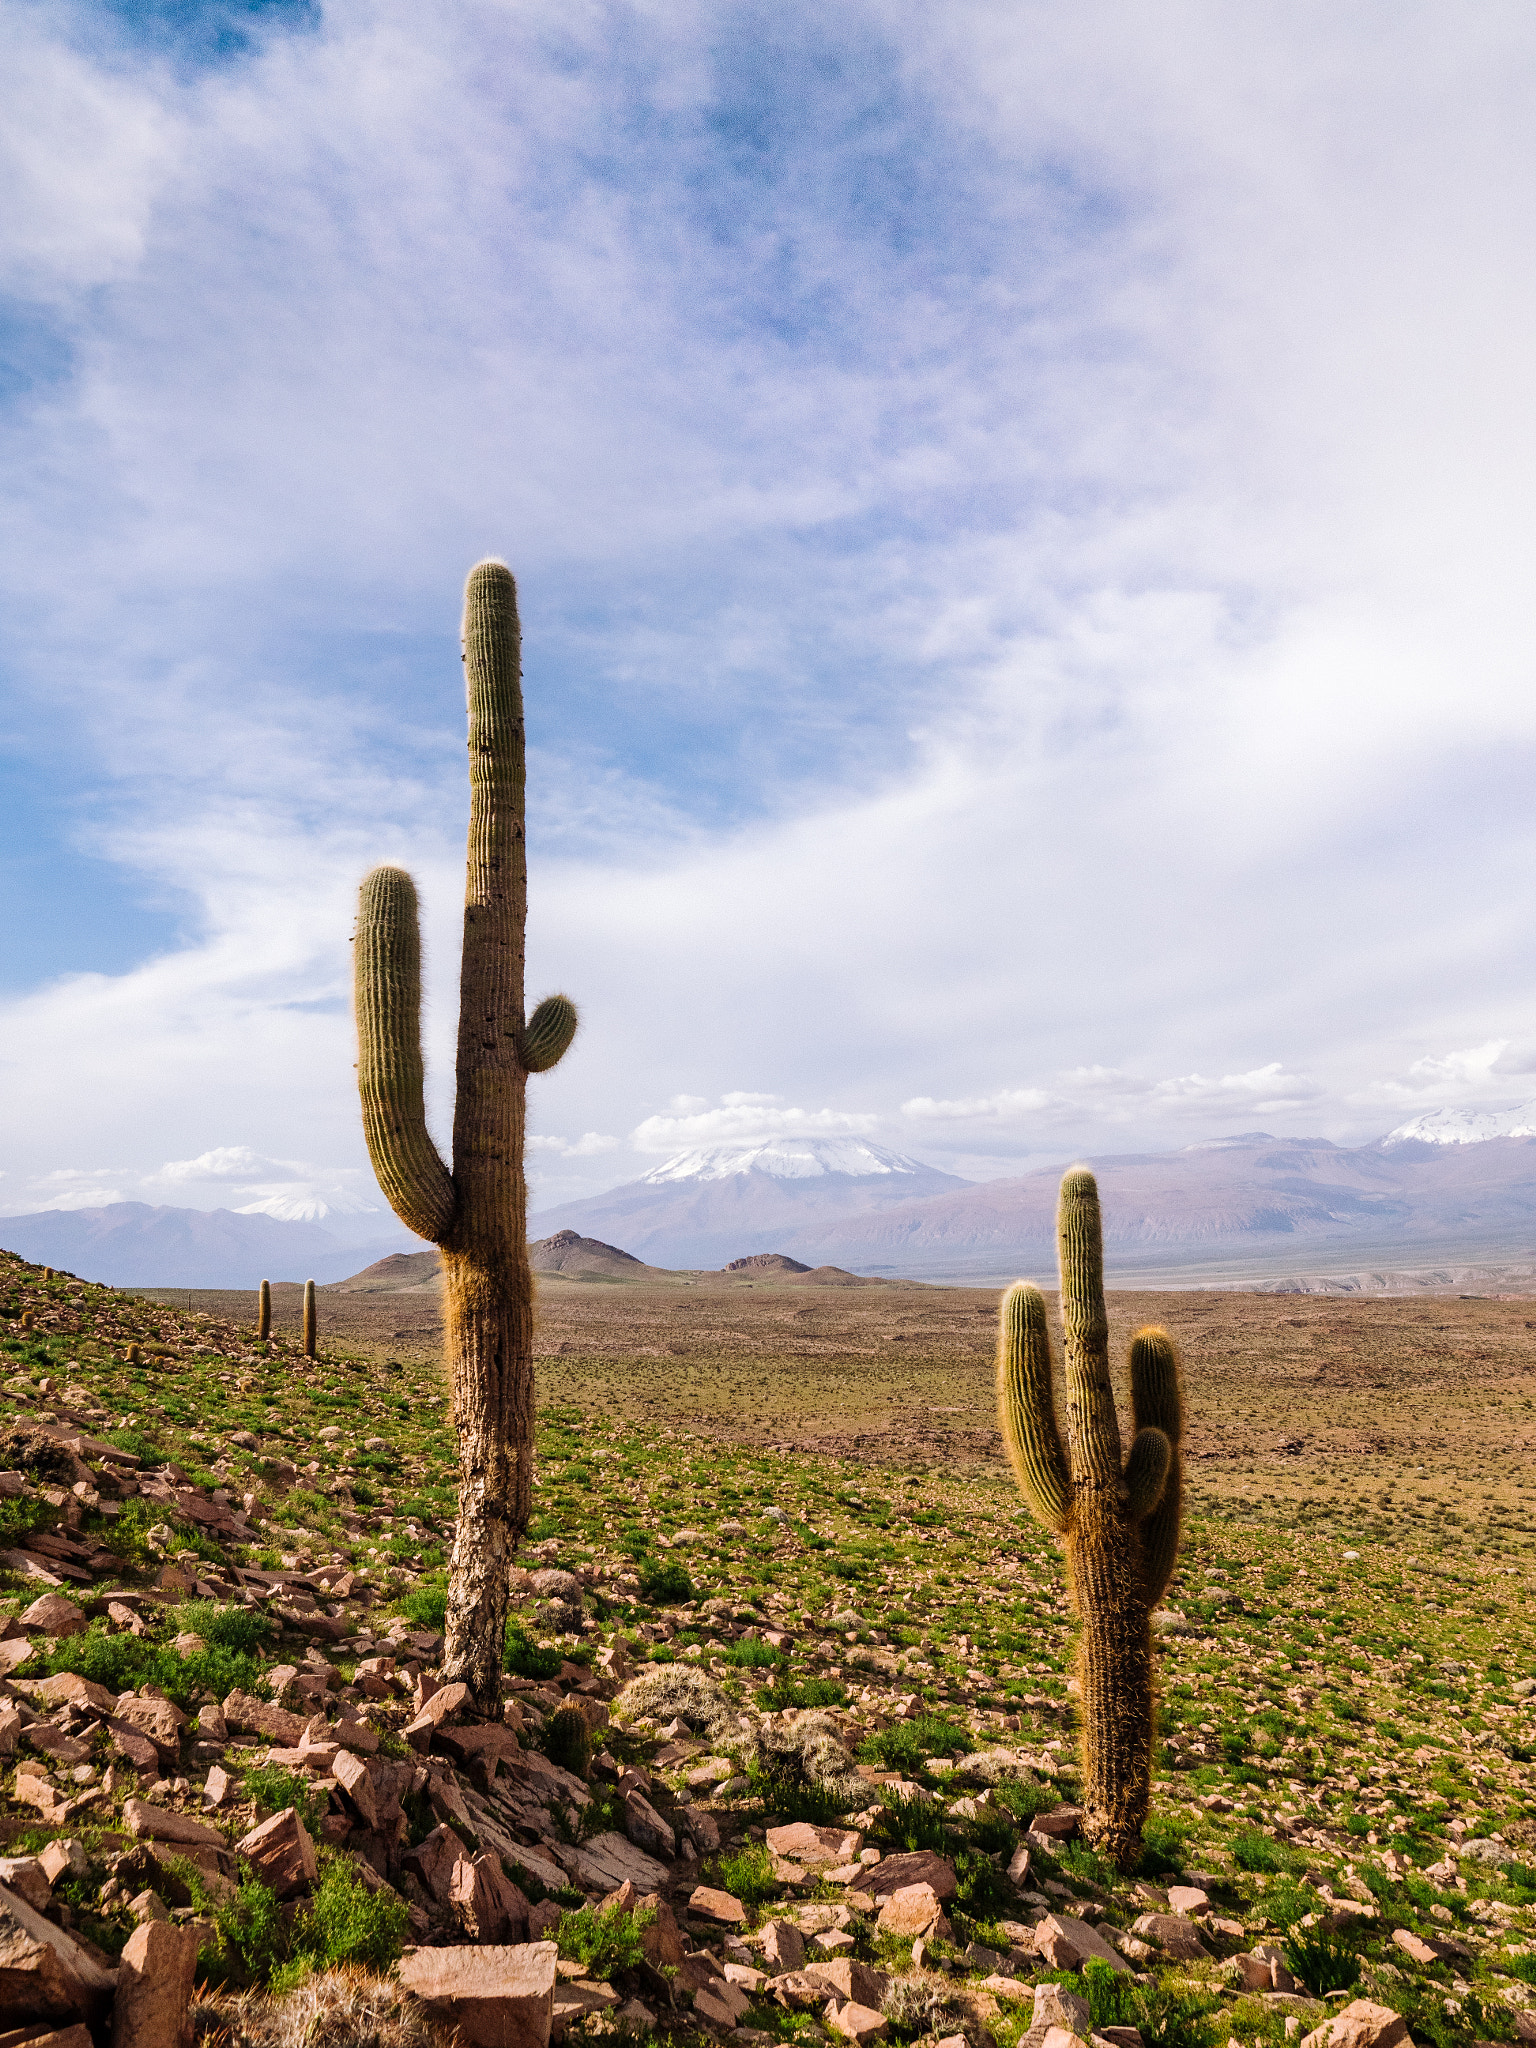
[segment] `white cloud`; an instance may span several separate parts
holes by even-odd
[[[535,1152],[546,1152],[562,1158],[586,1158],[600,1156],[618,1149],[621,1141],[615,1136],[589,1131],[574,1141],[562,1137],[547,1135],[530,1136],[527,1141],[528,1149]]]
[[[1536,53],[1525,15],[1242,14],[1193,0],[1137,16],[1109,4],[791,9],[750,176],[717,144],[741,27],[717,7],[600,10],[329,0],[322,30],[210,75],[94,57],[39,8],[5,16],[14,203],[0,208],[0,264],[51,320],[71,365],[5,416],[3,650],[17,728],[58,751],[64,787],[93,784],[79,838],[187,910],[182,940],[123,976],[78,975],[0,1002],[8,1196],[282,1201],[311,1186],[369,1191],[353,1077],[346,940],[358,874],[378,858],[407,861],[425,901],[431,1113],[449,1128],[464,796],[455,610],[462,569],[490,548],[519,568],[528,632],[534,988],[567,984],[584,1011],[577,1048],[534,1092],[545,1161],[611,1174],[610,1130],[648,1151],[796,1129],[870,1132],[906,1116],[930,1149],[1173,1143],[1262,1117],[1344,1138],[1377,1135],[1391,1106],[1498,1089],[1534,1007],[1536,721],[1523,548],[1536,511],[1529,370],[1536,137],[1510,84]],[[816,100],[792,68],[811,32],[872,61],[819,68],[871,102]],[[230,1131],[249,1134],[251,1161],[195,1176]],[[71,1157],[125,1162],[65,1188],[46,1176]]]
[[[720,1107],[681,1116],[654,1115],[643,1120],[630,1134],[631,1148],[645,1154],[669,1154],[684,1149],[748,1142],[775,1136],[871,1135],[881,1120],[872,1113],[845,1112],[825,1108],[813,1111],[795,1107],[771,1107],[777,1097],[733,1092],[722,1097]]]

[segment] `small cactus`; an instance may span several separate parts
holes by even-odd
[[[1150,1798],[1153,1697],[1150,1617],[1173,1572],[1179,1537],[1182,1500],[1181,1440],[1183,1420],[1178,1357],[1171,1338],[1161,1328],[1145,1327],[1132,1340],[1129,1362],[1134,1432],[1125,1464],[1109,1368],[1099,1199],[1092,1172],[1076,1167],[1062,1181],[1058,1214],[1061,1311],[1065,1341],[1067,1446],[1064,1450],[1057,1424],[1045,1303],[1039,1289],[1023,1282],[1009,1289],[1001,1305],[997,1369],[998,1418],[1018,1488],[1034,1516],[1064,1540],[1074,1601],[1083,1626],[1079,1656],[1086,1836],[1124,1871],[1136,1866]]]
[[[373,869],[361,886],[354,961],[359,1087],[366,1141],[379,1186],[406,1227],[442,1248],[446,1357],[459,1443],[459,1514],[450,1565],[443,1678],[467,1683],[483,1711],[498,1715],[511,1560],[530,1519],[534,1420],[533,1285],[526,1240],[527,1192],[523,1165],[527,1077],[552,1068],[573,1041],[578,1016],[567,996],[550,996],[525,1015],[525,746],[516,586],[504,564],[486,560],[472,571],[466,587],[463,644],[469,720],[470,816],[451,1171],[440,1156],[426,1125],[420,1031],[421,976],[417,897],[410,875],[393,866]]]
[[[266,1341],[270,1339],[271,1317],[271,1292],[269,1280],[263,1279],[260,1284],[258,1303],[258,1320],[257,1335],[258,1341]]]
[[[316,1356],[317,1336],[317,1307],[315,1281],[310,1279],[305,1282],[303,1301],[303,1354],[311,1359]]]

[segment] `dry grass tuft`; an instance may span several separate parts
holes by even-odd
[[[417,2003],[389,1980],[345,1968],[316,1975],[291,1992],[276,1997],[257,1991],[229,1996],[205,1996],[193,2002],[194,2034],[201,2048],[446,2048],[448,2037],[428,2021]]]
[[[613,1703],[613,1718],[626,1722],[647,1716],[663,1724],[675,1718],[707,1731],[735,1719],[736,1707],[717,1683],[687,1665],[653,1665],[629,1682]]]

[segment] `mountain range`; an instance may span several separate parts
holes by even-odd
[[[35,1263],[48,1264],[107,1285],[204,1288],[255,1288],[264,1277],[278,1282],[313,1278],[322,1285],[356,1271],[359,1261],[396,1249],[401,1235],[397,1226],[384,1243],[357,1246],[312,1223],[224,1209],[202,1210],[124,1201],[91,1207],[0,1217],[0,1245]]]
[[[1536,1246],[1536,1136],[1486,1135],[1473,1112],[1437,1112],[1360,1148],[1253,1132],[1176,1152],[1092,1157],[1103,1198],[1109,1271],[1140,1282],[1261,1279],[1318,1262],[1395,1265],[1459,1258],[1519,1256]],[[697,1267],[767,1249],[868,1273],[961,1280],[1054,1270],[1054,1210],[1061,1165],[975,1185],[866,1144],[869,1170],[855,1173],[840,1151],[818,1174],[788,1173],[731,1149],[681,1156],[629,1186],[536,1217],[534,1229],[573,1228],[623,1245],[655,1265]],[[798,1141],[801,1156],[825,1141]]]
[[[1254,1132],[1169,1153],[1092,1156],[1104,1204],[1108,1273],[1136,1284],[1265,1284],[1288,1275],[1465,1265],[1475,1259],[1515,1267],[1536,1257],[1536,1102],[1501,1111],[1431,1110],[1363,1147]],[[833,1266],[868,1275],[977,1281],[1054,1272],[1054,1209],[1062,1163],[979,1185],[863,1139],[782,1139],[679,1153],[629,1185],[537,1214],[529,1224],[546,1270],[567,1272],[627,1254],[632,1278],[654,1268],[718,1271],[736,1261],[775,1252],[817,1269]],[[437,1256],[426,1249],[401,1253],[403,1233],[359,1247],[314,1224],[228,1210],[205,1211],[127,1203],[0,1218],[0,1242],[27,1258],[121,1286],[253,1287],[262,1278],[338,1282],[386,1254],[392,1284],[429,1284]]]

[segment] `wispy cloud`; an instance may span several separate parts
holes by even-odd
[[[881,1120],[875,1113],[784,1106],[776,1096],[732,1091],[722,1097],[718,1106],[683,1114],[655,1115],[643,1120],[629,1135],[632,1149],[642,1154],[667,1154],[695,1148],[756,1141],[775,1137],[866,1136],[876,1132]]]
[[[1366,1137],[1402,1102],[1502,1086],[1536,999],[1528,938],[1536,704],[1528,685],[1530,213],[1536,143],[1518,94],[1536,39],[1522,14],[1242,15],[1196,0],[1154,18],[1111,6],[839,4],[764,17],[702,0],[671,9],[330,0],[318,25],[215,68],[132,47],[81,1],[0,12],[0,275],[18,307],[13,382],[0,397],[0,636],[15,773],[59,815],[61,847],[102,858],[177,915],[152,958],[24,989],[0,1007],[7,1201],[72,1160],[123,1160],[53,1192],[96,1197],[226,1146],[366,1175],[353,1090],[347,948],[356,876],[378,858],[412,865],[425,900],[432,1119],[448,1131],[464,797],[456,590],[476,555],[504,553],[522,578],[531,734],[532,990],[569,985],[585,1018],[573,1055],[531,1092],[536,1175],[577,1193],[655,1149],[786,1128],[879,1132],[981,1171],[1110,1130],[1151,1145],[1262,1118]]]

